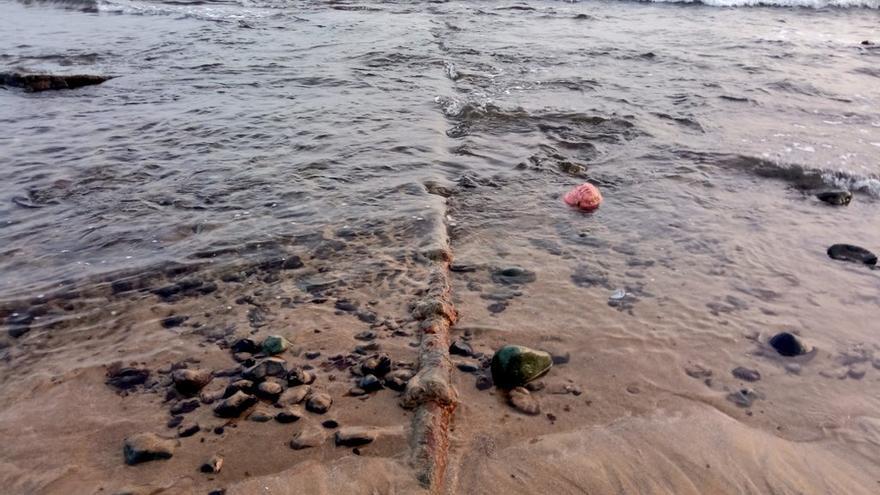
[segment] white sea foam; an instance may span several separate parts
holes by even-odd
[[[880,0],[646,0],[657,3],[680,3],[685,4],[689,3],[720,7],[755,7],[759,6],[770,7],[793,7],[812,8],[816,9],[829,7],[844,8],[863,8],[880,9]]]

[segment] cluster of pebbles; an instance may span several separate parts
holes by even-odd
[[[256,422],[294,423],[308,414],[325,415],[333,406],[332,396],[315,383],[317,376],[314,366],[292,364],[280,356],[289,348],[289,342],[283,336],[267,336],[260,344],[249,338],[240,338],[230,343],[229,350],[238,365],[228,369],[213,370],[189,366],[194,362],[179,362],[158,370],[159,378],[151,378],[151,370],[139,367],[122,367],[119,363],[108,368],[106,383],[122,393],[130,393],[138,387],[163,394],[171,415],[166,426],[177,430],[176,438],[168,438],[151,432],[135,434],[126,438],[123,447],[124,461],[131,465],[172,457],[182,438],[190,437],[203,430],[203,425],[188,419],[187,415],[204,405],[212,407],[213,415],[222,422],[210,429],[219,436],[233,422],[241,418]],[[321,365],[328,369],[349,369],[354,383],[348,395],[361,397],[384,388],[402,392],[413,374],[412,363],[395,362],[385,353],[353,354],[331,356]],[[357,447],[371,443],[377,438],[378,430],[367,427],[341,427],[335,419],[321,421],[323,428],[335,430],[334,442],[336,446]],[[288,442],[292,449],[299,450],[320,446],[326,437],[320,429],[304,428]],[[214,455],[198,468],[202,473],[218,473],[222,467],[224,458]],[[306,353],[307,357],[316,358],[320,353]]]

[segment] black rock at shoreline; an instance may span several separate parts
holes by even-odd
[[[828,248],[827,253],[829,257],[836,260],[867,264],[868,265],[876,265],[878,260],[877,256],[873,253],[861,247],[847,244],[835,244]]]
[[[60,75],[38,74],[26,74],[15,72],[10,73],[0,73],[0,85],[14,87],[22,88],[29,92],[37,92],[49,90],[74,89],[86,86],[100,84],[112,78],[107,76],[89,75]]]

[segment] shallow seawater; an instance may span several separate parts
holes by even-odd
[[[0,69],[113,75],[102,85],[36,94],[0,88],[0,313],[11,333],[3,336],[3,400],[15,402],[31,384],[38,390],[0,416],[3,431],[13,431],[27,421],[25,403],[63,410],[48,384],[98,389],[96,403],[112,404],[97,370],[116,360],[160,365],[199,351],[219,367],[222,359],[206,350],[232,336],[287,332],[303,350],[320,348],[326,356],[351,349],[355,332],[378,328],[395,360],[414,361],[419,331],[408,309],[430,286],[429,267],[448,240],[453,259],[452,296],[461,318],[456,330],[484,354],[510,341],[572,355],[547,377],[548,390],[576,383],[585,395],[545,393],[544,409],[558,419],[512,417],[500,396],[476,390],[471,375],[455,375],[462,402],[457,414],[447,491],[478,494],[510,482],[509,491],[543,485],[564,492],[700,493],[871,493],[880,474],[878,414],[880,270],[830,260],[825,251],[832,244],[849,242],[880,253],[880,11],[876,2],[783,2],[776,6],[603,1],[563,2],[322,2],[276,1],[164,2],[100,0],[93,2],[0,2]],[[85,467],[70,471],[49,462],[36,474],[24,464],[42,453],[22,440],[0,476],[21,491],[95,490],[116,460],[87,461],[72,435],[65,443]],[[783,329],[799,333],[816,351],[791,363],[767,352],[766,339]],[[584,180],[599,185],[606,200],[596,213],[573,212],[560,197]],[[725,398],[743,386],[729,374],[738,365],[761,370],[756,406],[743,409]],[[253,474],[257,485],[297,464],[280,458],[265,466],[231,467],[224,480],[232,486]],[[837,187],[854,191],[852,205],[834,208],[815,199],[815,193]],[[514,265],[536,274],[533,282],[505,284],[492,274]],[[560,465],[522,464],[531,444],[544,460],[560,454]],[[696,363],[713,371],[711,384],[687,375]],[[698,438],[690,449],[670,441],[687,433],[691,423]],[[830,489],[808,465],[828,465],[820,474],[843,484]],[[726,476],[699,471],[703,464],[727,464]],[[765,446],[772,461],[764,473],[754,451]],[[109,407],[96,417],[115,424],[120,413]],[[643,439],[650,446],[641,466],[633,460]],[[567,478],[566,467],[605,476]],[[399,485],[391,469],[377,490]],[[95,443],[117,438],[95,426]],[[323,461],[346,462],[330,449]],[[206,486],[168,483],[179,491]],[[399,411],[379,421],[397,425]],[[629,475],[646,468],[643,482]]]

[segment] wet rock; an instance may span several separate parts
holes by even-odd
[[[192,422],[181,425],[178,429],[178,436],[182,438],[189,437],[199,432],[200,430],[200,424]]]
[[[299,256],[292,255],[285,259],[281,265],[281,270],[291,270],[301,268],[305,265],[304,264]]]
[[[491,368],[492,377],[495,385],[501,388],[512,388],[523,385],[547,373],[552,366],[552,358],[549,353],[515,345],[506,345],[495,352],[492,359]]]
[[[223,397],[226,398],[230,397],[236,393],[240,391],[245,393],[250,394],[254,392],[254,383],[249,380],[242,379],[232,382],[225,388]]]
[[[381,353],[383,354],[377,354],[363,360],[360,367],[363,375],[372,374],[378,377],[384,376],[392,369],[392,360],[387,354]]]
[[[322,422],[321,425],[325,428],[330,429],[334,429],[338,427],[339,423],[335,420],[330,419]]]
[[[365,445],[371,443],[376,439],[378,434],[375,429],[363,427],[345,427],[338,430],[335,435],[335,442],[337,446],[342,446],[353,447]]]
[[[200,407],[200,401],[197,399],[191,399],[189,400],[179,401],[170,408],[170,414],[175,415],[186,414],[193,411],[199,407]]]
[[[218,404],[214,409],[214,414],[223,418],[232,418],[240,416],[243,412],[252,406],[257,402],[257,398],[255,396],[239,391]]]
[[[262,423],[268,422],[272,420],[274,416],[274,414],[268,410],[262,407],[257,407],[248,415],[247,419],[250,421]]]
[[[264,353],[271,356],[282,353],[289,348],[289,342],[283,336],[275,335],[270,335],[262,343],[262,349]]]
[[[449,350],[450,354],[462,356],[467,357],[473,355],[473,349],[469,343],[460,339],[456,339],[451,343]]]
[[[275,415],[275,420],[281,423],[290,423],[295,422],[302,418],[304,414],[303,410],[299,407],[285,407]]]
[[[108,367],[106,384],[121,390],[127,390],[139,385],[144,384],[150,376],[150,371],[144,368],[124,367],[117,365]]]
[[[382,382],[374,375],[368,374],[361,378],[358,383],[358,387],[362,389],[367,392],[373,392],[379,390],[383,388]]]
[[[323,414],[327,412],[332,405],[332,399],[327,393],[321,392],[313,392],[309,396],[306,402],[306,409],[311,412],[319,414]]]
[[[61,75],[39,74],[28,74],[17,72],[4,72],[0,74],[0,85],[14,87],[22,88],[29,92],[37,92],[49,90],[74,89],[86,86],[100,84],[112,78],[108,76],[88,75]]]
[[[536,415],[540,414],[540,405],[537,400],[532,396],[528,390],[522,387],[517,387],[510,390],[508,398],[509,403],[517,410],[528,415]]]
[[[168,329],[180,326],[187,321],[188,317],[180,315],[172,315],[163,319],[161,322],[162,327]]]
[[[266,381],[259,384],[257,391],[257,395],[265,399],[273,401],[277,399],[281,394],[284,390],[284,388],[281,384],[274,381]]]
[[[863,248],[857,246],[846,244],[836,244],[828,248],[827,253],[832,259],[857,263],[861,263],[869,265],[876,265],[878,260],[877,256],[873,253]]]
[[[321,352],[317,351],[309,351],[304,354],[304,355],[306,359],[311,360],[315,359],[321,356]]]
[[[782,332],[770,338],[769,343],[780,355],[788,357],[801,355],[807,352],[804,345],[797,336],[787,332]]]
[[[836,205],[840,206],[847,205],[851,202],[852,196],[851,192],[843,190],[837,190],[835,191],[827,191],[818,193],[816,196],[819,200],[832,205]]]
[[[321,445],[325,438],[324,432],[320,429],[313,427],[306,427],[294,436],[294,437],[290,442],[290,447],[295,450],[300,450],[317,447]]]
[[[385,386],[392,390],[400,392],[404,391],[409,381],[413,376],[413,372],[410,370],[401,369],[390,372],[386,375],[384,379]]]
[[[294,366],[289,371],[286,378],[289,386],[294,386],[307,385],[313,383],[316,378],[313,373],[298,366]]]
[[[480,366],[474,363],[470,362],[459,362],[455,365],[460,371],[468,373],[473,373],[477,372],[481,370]]]
[[[691,377],[697,379],[705,379],[710,377],[713,375],[713,371],[700,364],[696,363],[687,365],[684,369],[686,374]]]
[[[761,375],[758,370],[742,367],[738,367],[732,370],[732,375],[737,378],[744,381],[753,382],[761,380]]]
[[[123,449],[124,457],[126,464],[131,465],[155,460],[171,458],[179,442],[175,440],[163,438],[153,433],[140,433],[129,437],[125,439]]]
[[[746,408],[751,407],[754,401],[763,397],[755,391],[751,389],[741,389],[727,395],[726,399],[741,407]]]
[[[299,404],[308,396],[311,391],[311,387],[307,385],[299,385],[288,389],[282,393],[277,402],[279,404],[284,406],[289,405]]]
[[[377,337],[377,333],[374,331],[362,331],[354,336],[355,339],[364,341],[368,341],[373,340]]]
[[[192,395],[197,393],[209,383],[213,378],[211,371],[204,369],[179,369],[172,372],[171,377],[175,387],[179,392],[185,395]]]
[[[492,272],[492,280],[497,283],[511,285],[519,285],[533,282],[537,279],[535,273],[520,267],[513,266],[497,269]]]
[[[262,381],[267,377],[284,377],[287,373],[287,368],[286,361],[280,358],[273,357],[264,359],[260,361],[252,367],[245,369],[242,373],[243,378],[256,382]]]
[[[475,386],[478,390],[483,391],[490,389],[493,385],[493,381],[490,375],[483,374],[483,375],[478,376],[475,382]]]
[[[230,348],[233,353],[246,353],[255,354],[261,351],[260,347],[251,339],[247,338],[242,338],[234,342]]]
[[[201,465],[200,470],[203,473],[209,473],[214,474],[219,473],[223,465],[224,460],[220,455],[215,455]]]
[[[31,323],[35,320],[35,316],[31,313],[26,311],[17,311],[6,318],[7,332],[11,338],[19,338],[31,330]]]

